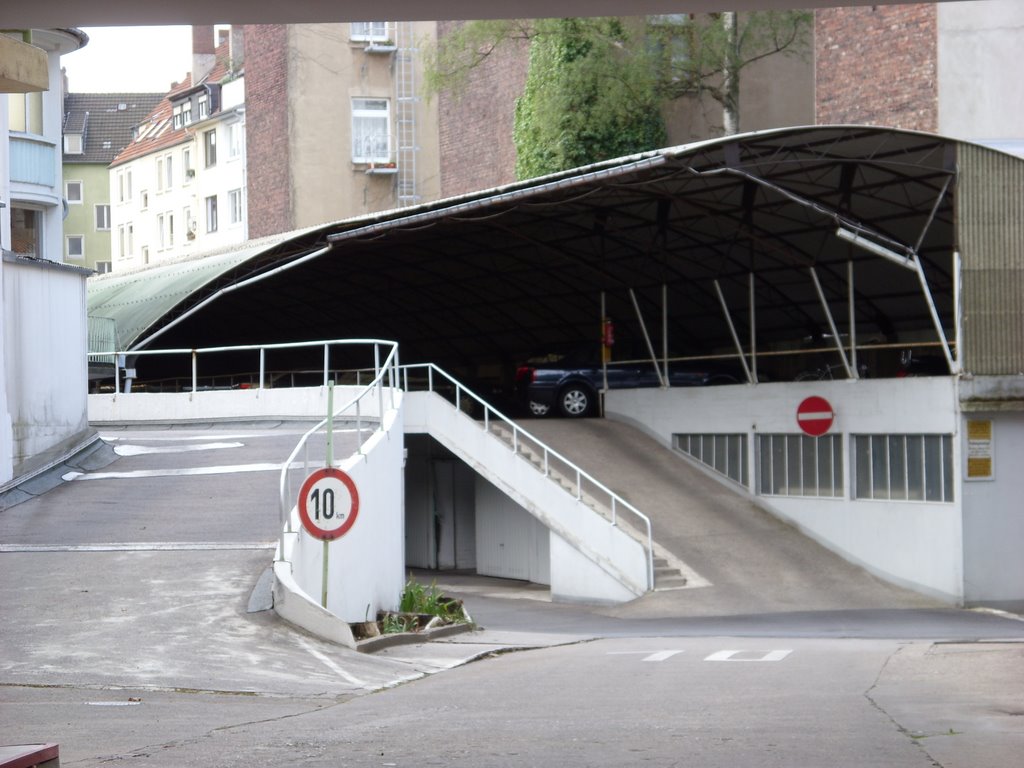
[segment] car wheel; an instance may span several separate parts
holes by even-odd
[[[549,414],[550,408],[548,405],[534,401],[529,401],[528,406],[530,414],[535,417],[543,417]]]
[[[590,412],[593,406],[595,397],[592,391],[580,385],[569,385],[561,391],[558,401],[559,408],[563,416],[570,418],[577,418],[585,416]]]

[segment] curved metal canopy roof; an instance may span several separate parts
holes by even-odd
[[[901,335],[934,327],[917,273],[899,266],[899,257],[917,253],[943,325],[952,326],[955,180],[957,141],[932,135],[852,125],[784,129],[736,136],[642,154],[459,198],[316,228],[218,256],[90,280],[90,313],[116,318],[122,348],[214,346],[349,337],[398,339],[404,361],[432,360],[462,370],[511,365],[532,352],[597,338],[602,291],[623,339],[638,338],[641,316],[660,340],[663,308],[667,305],[667,331],[674,354],[705,355],[735,349],[727,314],[744,339],[753,321],[759,350],[829,331],[820,296],[824,295],[842,332],[848,331],[849,265],[858,336],[896,341]],[[884,249],[887,259],[837,236],[840,228]]]

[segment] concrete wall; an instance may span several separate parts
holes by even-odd
[[[742,385],[707,388],[652,389],[610,392],[605,406],[609,416],[634,423],[670,447],[673,433],[739,433],[748,435],[748,466],[756,468],[755,448],[757,434],[801,434],[796,421],[796,408],[805,397],[816,394],[829,400],[837,416],[830,432],[843,434],[846,490],[841,498],[758,497],[765,507],[846,558],[891,581],[958,604],[964,598],[963,537],[961,518],[964,501],[959,474],[955,473],[954,503],[854,500],[850,491],[850,434],[953,434],[954,466],[960,465],[958,407],[954,380],[947,377],[920,378]],[[750,472],[750,493],[756,488],[756,469]]]
[[[987,0],[983,2],[950,2],[937,4],[938,30],[938,80],[939,110],[938,131],[945,135],[971,140],[1024,138],[1024,96],[1019,81],[1019,62],[1021,43],[1021,29],[1024,24],[1024,5],[1018,0]]]
[[[16,260],[3,263],[3,309],[4,351],[3,368],[12,428],[14,474],[30,471],[36,461],[45,462],[47,455],[82,438],[87,430],[86,289],[84,271],[62,266]]]
[[[964,599],[967,604],[985,604],[1020,611],[1024,606],[1024,558],[1021,553],[1024,531],[1024,476],[1020,470],[1024,447],[1024,412],[971,412],[965,418],[992,420],[994,472],[991,479],[966,480],[965,462],[961,462],[963,506],[964,570]]]

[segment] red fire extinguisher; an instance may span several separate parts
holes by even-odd
[[[603,323],[602,334],[602,346],[609,348],[613,346],[615,341],[614,336],[614,326],[612,320],[608,318],[606,318]]]

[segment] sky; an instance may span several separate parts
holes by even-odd
[[[191,28],[187,26],[166,26],[162,27],[82,27],[90,40],[84,48],[61,57],[61,65],[66,69],[71,93],[149,92],[166,93],[173,82],[181,82],[191,69]]]

